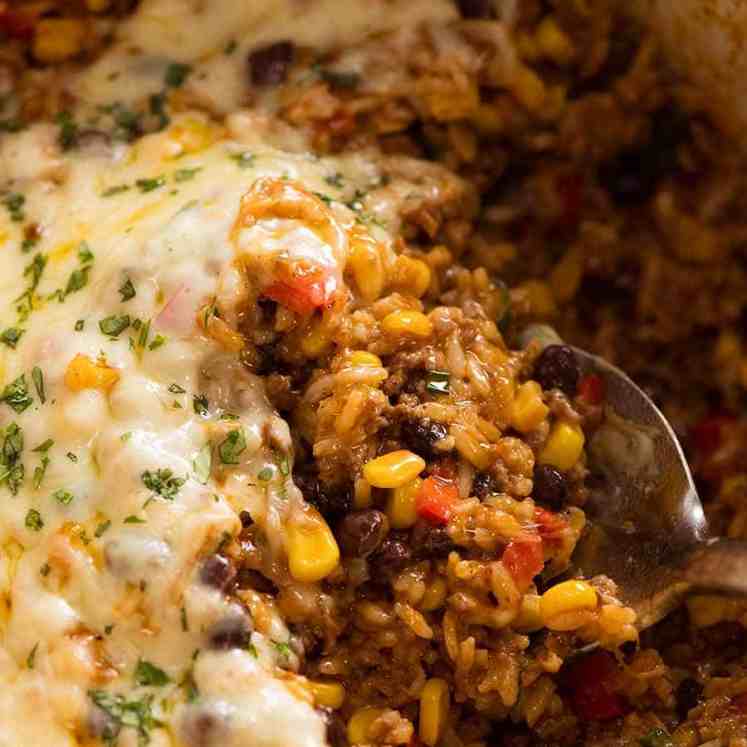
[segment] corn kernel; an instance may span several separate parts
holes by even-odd
[[[576,613],[592,611],[597,607],[597,593],[587,582],[576,580],[569,580],[556,585],[547,590],[540,598],[540,608],[543,622],[545,626],[552,630],[563,631],[575,629],[578,625]]]
[[[394,488],[401,487],[415,479],[425,467],[425,463],[422,458],[407,450],[398,450],[369,461],[363,468],[363,474],[365,478],[372,486],[380,488]]]
[[[65,384],[70,391],[77,392],[87,389],[99,389],[105,392],[109,392],[119,380],[119,374],[116,369],[99,362],[94,363],[89,357],[78,353],[68,364],[64,377]]]
[[[418,337],[428,337],[432,332],[433,327],[429,318],[421,312],[408,309],[402,309],[389,313],[381,322],[382,327],[387,333],[401,335],[410,335]]]
[[[316,582],[326,577],[337,567],[340,556],[339,549],[330,528],[318,512],[310,508],[302,517],[293,517],[286,525],[286,537],[289,568],[294,579],[307,583]]]
[[[539,462],[549,464],[562,471],[566,471],[572,468],[581,456],[586,438],[581,428],[576,424],[561,421],[554,425],[546,442],[539,456]]]
[[[541,612],[541,600],[539,595],[533,594],[525,594],[522,599],[520,611],[513,624],[516,629],[525,633],[537,631],[543,627],[543,620]]]
[[[565,65],[572,61],[575,51],[573,44],[570,38],[559,26],[556,20],[551,16],[547,16],[539,25],[535,33],[535,42],[540,53],[545,57],[550,59],[558,65]]]
[[[315,706],[337,709],[341,707],[345,698],[345,689],[341,683],[330,681],[329,682],[309,680],[304,684],[313,697]]]
[[[527,381],[519,387],[511,407],[511,425],[521,433],[527,433],[536,429],[543,421],[549,412],[549,407],[542,401],[542,389],[536,381]]]
[[[421,260],[404,255],[399,255],[396,260],[392,281],[392,284],[403,291],[419,298],[424,295],[430,286],[431,280],[431,271],[428,265]]]
[[[351,248],[348,260],[348,266],[352,273],[355,285],[364,301],[372,302],[381,296],[385,283],[385,273],[378,247],[372,239],[356,234],[351,242]]]
[[[368,731],[373,722],[384,713],[386,709],[368,706],[359,709],[355,711],[348,722],[347,729],[347,734],[350,745],[364,744],[369,742]]]
[[[33,44],[33,53],[37,60],[47,63],[61,62],[72,58],[81,51],[85,37],[85,25],[80,21],[75,19],[57,18],[44,18],[37,23]]]
[[[419,477],[399,487],[392,489],[389,494],[386,510],[391,526],[395,529],[404,529],[412,527],[416,522],[417,518],[416,501],[416,497],[422,485],[422,481]]]
[[[448,589],[446,582],[442,577],[436,577],[427,587],[421,601],[419,606],[422,611],[433,611],[441,608],[446,600]]]
[[[315,358],[319,357],[329,348],[331,341],[322,325],[318,324],[311,329],[301,340],[301,349],[305,356],[311,358]]]
[[[438,742],[444,731],[449,713],[450,701],[448,684],[441,678],[431,678],[425,684],[420,696],[419,721],[419,737],[422,742],[430,747],[434,747]]]
[[[365,351],[354,351],[350,357],[350,362],[353,367],[376,367],[378,368],[383,366],[381,359],[375,354]]]

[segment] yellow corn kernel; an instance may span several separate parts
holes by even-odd
[[[304,684],[313,697],[315,706],[319,706],[337,709],[341,707],[345,698],[345,690],[342,684],[332,681],[317,681],[309,680]]]
[[[431,282],[431,271],[428,265],[421,260],[410,257],[406,255],[399,255],[396,260],[393,273],[392,284],[404,292],[411,294],[419,298],[425,294],[429,287]]]
[[[545,100],[546,92],[544,84],[541,79],[531,68],[521,66],[517,68],[511,91],[515,98],[530,112],[537,113],[541,110]]]
[[[363,474],[365,478],[372,486],[380,488],[395,488],[400,487],[415,479],[425,467],[425,462],[421,457],[407,450],[398,450],[374,459],[365,464],[363,468]]]
[[[581,251],[577,248],[572,248],[564,255],[552,270],[550,276],[550,285],[556,299],[561,303],[569,302],[576,294],[580,285],[583,274],[583,257]]]
[[[449,713],[450,701],[448,685],[445,680],[438,678],[431,678],[425,684],[420,696],[419,721],[419,739],[430,747],[434,747],[438,742],[444,731]]]
[[[416,477],[415,479],[399,487],[392,489],[389,494],[386,510],[392,528],[397,529],[404,529],[412,527],[417,521],[416,498],[418,493],[422,485],[422,480]]]
[[[357,289],[364,301],[373,302],[381,296],[385,283],[385,273],[380,254],[379,248],[375,242],[369,237],[356,233],[351,241],[351,247],[348,259],[348,266],[352,273]]]
[[[362,476],[355,481],[354,488],[353,503],[356,510],[367,508],[372,504],[371,485]]]
[[[572,468],[581,456],[586,438],[581,428],[576,424],[561,421],[555,423],[539,456],[539,462],[549,464],[562,471],[566,471]]]
[[[549,407],[542,401],[542,389],[536,381],[527,381],[519,387],[511,407],[511,425],[521,433],[527,433],[536,429],[543,421],[549,412]]]
[[[77,392],[87,389],[99,389],[108,393],[119,380],[119,374],[117,370],[101,362],[94,363],[89,357],[78,353],[68,364],[64,377],[65,384],[70,391]]]
[[[352,745],[369,743],[368,731],[372,723],[380,716],[384,713],[386,709],[368,706],[359,709],[355,711],[348,722],[347,729],[348,742]]]
[[[405,335],[410,335],[418,337],[428,337],[432,332],[433,327],[429,318],[424,314],[418,311],[407,309],[401,309],[390,313],[381,322],[382,327],[388,334]]]
[[[378,368],[383,366],[381,359],[376,355],[367,351],[354,351],[350,356],[350,364],[355,367],[374,367]]]
[[[551,316],[558,310],[550,287],[546,282],[537,280],[529,280],[518,287],[525,292],[529,304],[531,313],[541,316]]]
[[[573,44],[570,38],[560,27],[553,16],[546,16],[535,31],[535,40],[537,48],[542,55],[559,65],[565,65],[572,61],[575,51]]]
[[[437,577],[427,586],[419,606],[422,611],[433,611],[441,608],[446,600],[448,589],[446,582],[442,577]]]
[[[320,356],[329,348],[331,341],[327,334],[327,330],[320,324],[313,326],[301,340],[301,350],[308,358],[316,358]]]
[[[562,631],[578,628],[577,613],[590,611],[595,609],[597,605],[597,594],[594,588],[586,582],[578,580],[569,580],[556,585],[547,590],[540,598],[540,608],[543,624],[551,630]]]
[[[541,600],[539,595],[533,594],[525,594],[522,599],[520,611],[513,624],[516,629],[525,633],[537,631],[543,627],[543,620],[541,610]]]
[[[319,581],[331,573],[338,566],[340,555],[339,548],[327,523],[315,509],[309,508],[304,514],[292,518],[286,525],[286,538],[289,568],[294,579],[307,583]]]
[[[85,36],[85,26],[80,20],[69,18],[44,18],[37,23],[32,49],[35,58],[42,62],[49,63],[60,62],[71,58],[81,52]]]

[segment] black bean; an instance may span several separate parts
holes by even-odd
[[[681,720],[685,720],[690,710],[698,705],[703,692],[703,686],[693,678],[689,677],[682,680],[675,691],[675,695],[678,715]]]
[[[492,474],[485,472],[480,472],[474,477],[471,494],[483,501],[490,494],[498,491],[497,481]]]
[[[406,420],[401,423],[400,430],[401,438],[404,446],[425,459],[432,458],[441,454],[433,448],[437,442],[447,436],[447,428],[442,424],[427,417],[415,420]]]
[[[460,12],[464,18],[489,18],[491,15],[491,0],[457,0],[457,4]]]
[[[334,710],[324,707],[317,709],[321,714],[326,726],[326,731],[327,743],[332,747],[348,747],[347,732],[345,724],[341,717]]]
[[[371,556],[371,562],[374,578],[378,575],[384,578],[389,578],[403,569],[411,559],[412,555],[411,551],[406,542],[406,535],[397,533],[386,538],[379,549]]]
[[[251,589],[261,593],[276,594],[278,590],[274,583],[260,572],[256,570],[244,567],[239,569],[236,578],[236,583],[239,589]]]
[[[334,519],[348,513],[352,506],[352,493],[349,486],[329,486],[322,483],[316,475],[308,473],[294,473],[294,482],[302,493],[306,501],[315,506],[326,519]]]
[[[337,528],[337,537],[343,554],[352,557],[367,557],[380,547],[389,530],[389,522],[385,514],[380,511],[371,509],[349,513],[339,524]]]
[[[204,560],[200,572],[200,579],[203,584],[214,587],[221,590],[226,590],[236,576],[236,570],[233,564],[224,556],[220,554],[214,554]]]
[[[256,86],[272,86],[282,84],[286,79],[288,70],[293,61],[294,55],[294,44],[290,41],[281,41],[255,49],[249,55],[249,64],[252,84]]]
[[[545,390],[559,389],[569,396],[575,395],[580,373],[578,363],[572,349],[565,345],[549,345],[542,353],[537,360],[535,365],[534,376]]]
[[[236,648],[244,648],[248,645],[252,631],[252,626],[247,616],[238,614],[225,618],[212,626],[209,632],[209,640],[212,649],[225,650]]]
[[[450,538],[445,527],[441,527],[433,526],[424,520],[419,520],[412,529],[411,534],[411,543],[412,551],[416,557],[424,559],[428,558],[443,557],[447,555],[450,551],[454,549],[454,544]]]
[[[554,508],[561,508],[564,504],[567,491],[566,478],[562,473],[550,465],[543,464],[539,464],[534,467],[532,496],[536,502]]]
[[[250,512],[244,510],[240,512],[239,517],[243,528],[247,528],[251,526],[254,522]]]

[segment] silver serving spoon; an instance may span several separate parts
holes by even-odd
[[[599,357],[573,347],[583,375],[596,374],[603,379],[605,387],[605,415],[602,423],[590,438],[586,448],[591,473],[589,500],[584,507],[589,524],[573,556],[573,570],[588,578],[604,574],[616,583],[621,600],[636,610],[640,630],[651,626],[672,611],[690,591],[747,594],[747,542],[710,537],[704,513],[686,460],[676,436],[666,419],[649,397],[620,370]],[[546,339],[548,329],[533,327],[525,332],[524,339]]]

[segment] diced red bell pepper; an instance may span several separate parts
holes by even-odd
[[[578,385],[578,396],[590,405],[599,405],[603,402],[605,394],[605,388],[603,379],[598,374],[588,374],[581,379]]]
[[[453,482],[437,476],[430,476],[424,480],[416,499],[416,511],[419,516],[436,525],[446,525],[451,517],[453,507],[459,496],[458,488]]]
[[[560,540],[568,527],[567,521],[560,516],[545,509],[537,507],[534,511],[534,518],[537,525],[538,532],[543,541],[551,542]]]
[[[334,276],[326,270],[318,269],[308,273],[300,273],[289,277],[276,280],[264,289],[263,295],[297,313],[304,315],[312,314],[316,309],[329,306],[337,286]]]
[[[13,10],[7,7],[7,3],[0,2],[0,30],[10,38],[25,40],[30,40],[33,36],[37,21],[37,15],[32,13],[17,10]]]
[[[570,663],[565,671],[564,682],[568,689],[570,702],[576,715],[583,720],[602,721],[613,719],[625,714],[629,709],[625,699],[613,689],[613,682],[618,670],[614,657],[607,651],[597,651]]]
[[[510,574],[520,591],[525,591],[533,581],[534,577],[540,573],[544,566],[544,556],[542,546],[542,540],[540,535],[524,532],[512,540],[505,549],[502,558],[503,564]]]

